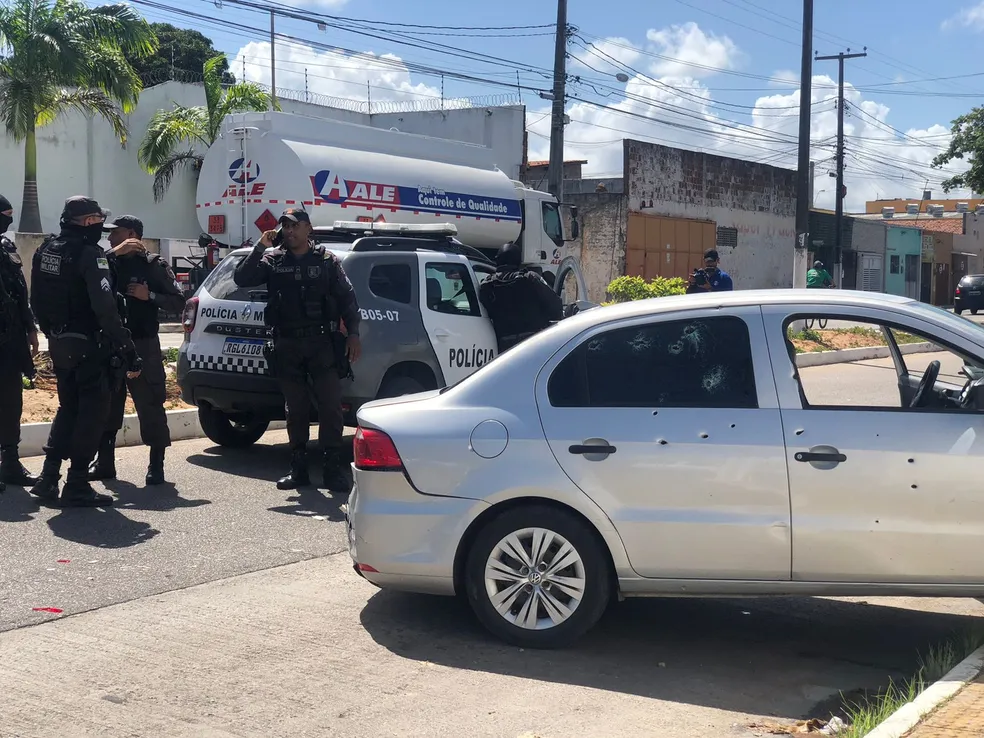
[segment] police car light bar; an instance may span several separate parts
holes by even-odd
[[[348,230],[386,234],[414,234],[419,235],[452,236],[457,235],[457,227],[452,223],[418,224],[409,224],[374,222],[342,221],[335,221],[332,227],[336,230]]]

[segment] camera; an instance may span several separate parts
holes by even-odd
[[[703,269],[694,269],[692,276],[695,285],[700,286],[705,286],[708,282],[708,277],[707,272]]]

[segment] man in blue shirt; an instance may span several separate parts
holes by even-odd
[[[699,283],[696,273],[690,276],[687,290],[688,294],[710,291],[730,291],[734,289],[732,278],[724,271],[719,268],[719,253],[714,249],[710,249],[704,253],[704,263],[703,270],[706,274],[706,278],[702,278]]]

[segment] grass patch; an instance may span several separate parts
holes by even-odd
[[[975,629],[957,638],[929,648],[926,654],[919,657],[919,668],[914,676],[899,684],[892,682],[883,690],[857,701],[845,701],[844,711],[847,715],[848,729],[839,734],[845,738],[861,738],[883,722],[904,705],[913,700],[929,686],[940,679],[964,659],[984,644],[984,629]]]
[[[179,352],[178,348],[174,347],[163,349],[162,354],[163,359],[163,363],[173,363],[177,362]]]
[[[815,326],[799,331],[788,330],[788,337],[793,344],[797,353],[804,353],[855,348],[879,347],[887,345],[881,329],[864,326],[855,326],[847,328],[821,329]],[[926,340],[915,335],[893,329],[892,331],[897,343],[901,345],[924,342]]]

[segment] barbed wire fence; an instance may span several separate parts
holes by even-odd
[[[434,112],[485,107],[497,107],[523,104],[520,95],[513,93],[476,96],[452,97],[429,97],[422,99],[362,100],[338,97],[278,86],[275,93],[278,99],[307,103],[324,107],[369,114],[386,114],[412,112]],[[172,81],[188,84],[203,85],[203,74],[174,68],[140,75],[145,89]],[[271,89],[270,85],[253,82],[269,93]]]

